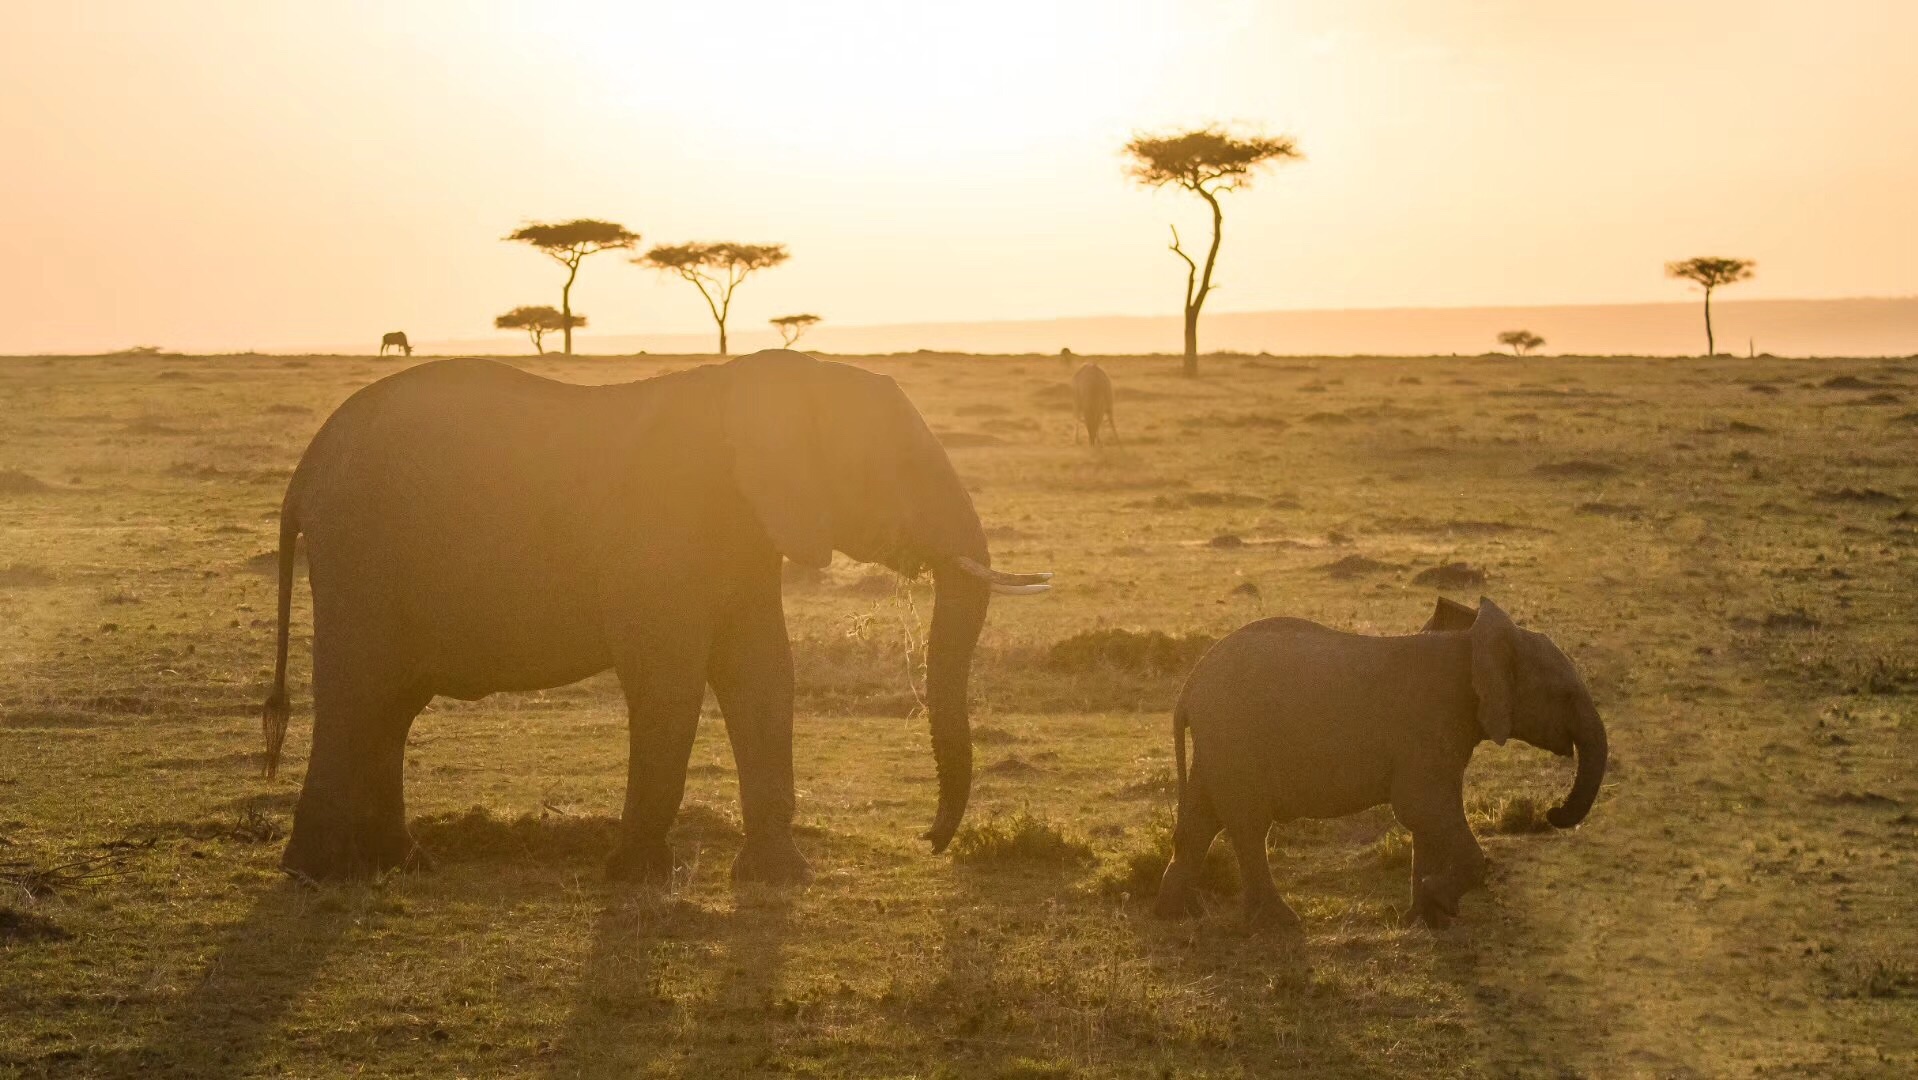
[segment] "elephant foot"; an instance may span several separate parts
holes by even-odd
[[[803,885],[811,880],[812,875],[809,864],[788,835],[774,840],[749,840],[733,862],[732,877],[735,882],[747,882],[774,885]]]
[[[1188,916],[1189,901],[1181,893],[1176,893],[1162,886],[1154,904],[1153,911],[1155,917],[1164,920],[1177,920]]]
[[[1248,931],[1261,933],[1302,934],[1302,921],[1295,911],[1278,896],[1267,899],[1248,898],[1244,913],[1244,922]]]
[[[1436,879],[1425,879],[1414,891],[1410,905],[1400,920],[1400,926],[1409,927],[1421,922],[1436,930],[1442,930],[1448,927],[1458,914],[1458,900],[1456,895],[1448,896],[1446,890],[1439,888]]]
[[[662,885],[671,883],[674,871],[674,859],[671,847],[662,841],[645,844],[622,842],[608,859],[606,870],[609,881]]]
[[[1182,881],[1170,882],[1162,880],[1153,908],[1153,913],[1158,919],[1171,920],[1202,916],[1204,912],[1195,890],[1188,888]]]
[[[346,827],[311,825],[304,827],[297,821],[281,860],[282,869],[293,877],[312,882],[364,880],[392,870],[430,866],[431,861],[413,842],[404,828],[371,830]]]

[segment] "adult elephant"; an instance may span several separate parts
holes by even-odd
[[[403,751],[412,719],[435,694],[471,700],[499,691],[550,688],[613,668],[626,695],[630,729],[627,791],[612,877],[664,880],[674,865],[665,836],[677,812],[705,688],[710,683],[723,711],[739,774],[746,842],[732,869],[739,880],[802,881],[808,866],[791,838],[793,670],[781,601],[780,556],[818,568],[837,551],[911,575],[930,569],[936,597],[928,648],[927,698],[939,787],[938,813],[926,837],[938,853],[956,832],[968,798],[972,768],[966,679],[992,591],[1040,592],[1047,576],[996,573],[975,508],[943,450],[899,386],[885,376],[787,351],[768,352],[619,386],[583,386],[550,381],[490,360],[434,361],[380,380],[349,397],[316,434],[287,487],[280,530],[278,653],[274,686],[264,710],[268,776],[275,770],[289,715],[285,679],[295,540],[304,533],[313,601],[313,747],[282,866],[313,880],[355,877],[405,864],[414,856],[403,809]]]

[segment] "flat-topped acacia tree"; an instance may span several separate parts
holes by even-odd
[[[1159,135],[1137,134],[1124,146],[1133,180],[1152,188],[1175,186],[1199,195],[1210,208],[1213,227],[1210,244],[1202,269],[1182,248],[1175,225],[1170,249],[1189,266],[1183,311],[1184,325],[1184,374],[1197,376],[1197,322],[1204,302],[1214,286],[1213,275],[1221,241],[1223,215],[1219,195],[1246,186],[1256,171],[1266,166],[1303,158],[1294,139],[1286,136],[1236,135],[1219,125]]]
[[[821,316],[814,314],[794,314],[770,318],[769,323],[781,334],[782,346],[789,349],[796,345],[799,339],[807,329],[821,321]]]
[[[1521,356],[1533,349],[1545,344],[1545,339],[1529,331],[1523,329],[1502,332],[1496,337],[1499,343],[1513,349],[1514,356]]]
[[[543,339],[546,334],[552,332],[561,332],[574,327],[583,327],[587,325],[587,316],[583,314],[565,314],[549,305],[521,306],[495,318],[495,327],[501,329],[521,330],[527,333],[538,354],[544,355]]]
[[[1668,277],[1692,281],[1702,287],[1704,292],[1704,317],[1708,343],[1707,357],[1715,355],[1715,342],[1711,318],[1711,296],[1714,288],[1750,279],[1755,271],[1755,260],[1720,257],[1695,257],[1687,260],[1667,263],[1665,269]]]
[[[696,286],[707,304],[718,327],[718,353],[727,355],[727,320],[733,295],[737,287],[754,271],[774,267],[788,260],[789,252],[783,244],[748,244],[724,242],[690,243],[657,246],[643,256],[633,259],[634,263],[673,273]]]
[[[566,267],[568,272],[562,290],[561,316],[564,354],[572,354],[572,330],[575,324],[570,306],[570,291],[576,279],[580,264],[585,257],[605,250],[630,249],[640,241],[640,235],[617,223],[592,219],[576,219],[568,222],[527,224],[505,237],[509,241],[527,243]]]

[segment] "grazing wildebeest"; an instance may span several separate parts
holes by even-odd
[[[397,348],[403,351],[404,355],[411,357],[413,350],[404,331],[393,331],[385,334],[382,339],[380,351],[380,356],[385,356],[388,348]]]
[[[1078,420],[1084,427],[1093,446],[1100,445],[1100,432],[1102,425],[1110,426],[1115,441],[1118,435],[1113,415],[1113,390],[1111,380],[1105,371],[1095,363],[1087,362],[1076,371],[1072,380],[1075,414]],[[1075,426],[1074,441],[1078,442],[1078,430]]]

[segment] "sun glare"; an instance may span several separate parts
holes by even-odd
[[[1024,147],[1080,129],[1122,125],[1150,93],[1171,16],[1168,5],[1143,3],[1115,5],[1090,3],[1038,6],[1005,0],[956,6],[897,4],[875,0],[798,6],[766,0],[742,6],[719,28],[705,9],[606,7],[607,23],[616,29],[588,46],[586,63],[607,86],[612,107],[637,118],[658,117],[663,99],[699,101],[690,121],[744,144],[772,148],[816,147],[828,150],[835,162],[937,158]]]

